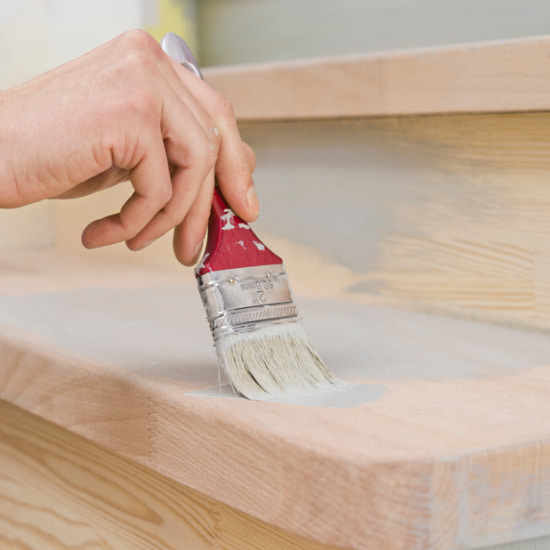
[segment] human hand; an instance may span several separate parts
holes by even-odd
[[[0,207],[17,207],[47,198],[71,198],[87,195],[129,179],[135,191],[118,213],[91,222],[81,235],[84,246],[92,248],[125,241],[130,249],[137,250],[174,228],[174,252],[184,265],[192,265],[197,259],[207,227],[215,178],[227,202],[242,219],[252,221],[257,217],[259,208],[251,176],[255,163],[254,153],[241,140],[231,106],[224,97],[166,55],[155,40],[143,31],[129,31],[83,56],[17,87],[0,93]]]

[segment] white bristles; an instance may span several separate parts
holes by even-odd
[[[306,393],[318,389],[329,389],[337,386],[341,383],[330,371],[309,344],[305,331],[299,321],[266,326],[249,332],[238,332],[219,336],[216,341],[216,345],[219,361],[236,392],[250,399],[274,399],[282,395]]]
[[[301,325],[286,273],[281,263],[205,272],[197,276],[199,289],[216,346],[219,364],[236,393],[251,399],[270,400],[346,388],[347,384],[337,379],[309,344],[305,331]]]

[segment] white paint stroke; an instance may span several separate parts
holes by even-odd
[[[253,244],[261,251],[265,250],[266,247],[265,246],[263,243],[257,241],[253,241]]]
[[[235,215],[231,209],[224,209],[224,213],[223,214],[220,218],[222,221],[226,222],[224,226],[223,225],[222,230],[230,230],[235,228],[235,227],[232,223],[233,219]]]

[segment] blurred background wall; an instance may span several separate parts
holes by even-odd
[[[541,0],[94,0],[0,0],[0,89],[9,88],[87,51],[127,29],[138,27],[148,29],[158,40],[166,31],[174,31],[184,36],[204,66],[279,60],[340,54],[353,54],[381,50],[437,46],[453,43],[514,38],[548,33],[547,22],[550,18],[550,2]],[[79,235],[65,235],[55,223],[55,209],[66,215],[80,216],[84,208],[100,215],[111,213],[101,211],[99,198],[92,197],[70,215],[71,207],[54,205],[61,203],[45,202],[15,210],[0,210],[0,248],[19,246],[48,246],[63,238],[78,245]],[[117,189],[114,193],[126,193]]]
[[[197,7],[202,65],[211,65],[256,62],[399,49],[438,46],[457,43],[517,38],[549,33],[550,3],[546,0],[197,0]]]

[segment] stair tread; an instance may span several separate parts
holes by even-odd
[[[546,534],[550,512],[550,340],[544,334],[433,315],[329,299],[298,297],[308,335],[331,368],[355,386],[351,392],[286,402],[254,402],[236,398],[224,387],[219,388],[216,361],[208,328],[191,272],[178,269],[157,269],[45,251],[40,253],[0,253],[0,348],[4,364],[0,372],[0,397],[239,510],[302,536],[345,547],[374,540],[379,548],[391,540],[411,546],[424,537],[457,537],[457,522],[471,530],[471,547],[516,539],[519,525],[530,537]],[[525,495],[537,493],[537,514]]]
[[[232,103],[238,118],[242,120],[260,120],[361,117],[370,116],[450,113],[537,111],[550,109],[550,36],[534,37],[429,48],[329,57],[207,68],[204,72],[207,81],[226,96]]]

